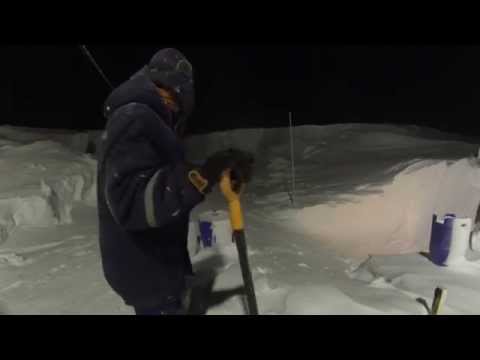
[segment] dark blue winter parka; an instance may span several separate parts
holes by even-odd
[[[173,129],[176,121],[175,114],[166,107],[155,86],[145,70],[141,71],[113,91],[106,101],[104,109],[108,121],[101,142],[98,165],[98,198],[99,238],[104,274],[109,284],[124,300],[126,304],[138,307],[158,306],[172,298],[180,297],[185,285],[185,276],[191,274],[192,268],[187,248],[189,212],[205,198],[188,180],[189,166],[185,163],[184,150]]]

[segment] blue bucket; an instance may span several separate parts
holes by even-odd
[[[199,221],[200,237],[201,242],[204,248],[212,247],[216,241],[216,239],[213,233],[212,222],[208,221]]]
[[[432,262],[437,265],[441,266],[445,266],[448,258],[451,246],[453,231],[453,227],[456,216],[455,214],[447,214],[444,219],[443,223],[437,221],[437,215],[433,215],[432,228],[431,232],[430,247],[430,257]]]

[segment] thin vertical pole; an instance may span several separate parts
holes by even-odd
[[[291,201],[293,205],[294,203],[295,189],[295,173],[294,152],[294,146],[293,127],[292,112],[289,112],[289,119],[290,137],[290,141],[291,161],[291,170],[292,182],[291,197]]]

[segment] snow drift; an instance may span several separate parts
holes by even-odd
[[[0,243],[6,241],[13,230],[18,226],[49,226],[57,224],[66,224],[72,222],[71,211],[75,201],[80,201],[96,207],[96,161],[89,156],[78,151],[77,145],[68,147],[64,144],[67,140],[56,142],[49,140],[37,140],[36,135],[28,132],[24,135],[20,130],[18,138],[0,141],[0,171],[4,174],[0,179]],[[75,135],[69,135],[71,139],[75,139]],[[7,134],[12,135],[11,128]],[[4,129],[0,129],[0,135]]]
[[[86,152],[90,139],[90,134],[87,132],[83,132],[60,129],[18,127],[9,125],[2,125],[0,128],[0,143],[4,144],[9,142],[21,144],[29,144],[38,141],[53,141],[59,143],[72,150],[82,153]]]

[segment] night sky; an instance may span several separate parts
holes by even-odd
[[[196,74],[197,108],[191,119],[189,132],[196,133],[233,128],[287,126],[289,110],[294,112],[294,121],[298,124],[325,124],[350,122],[411,124],[431,126],[443,130],[471,135],[480,135],[480,126],[476,125],[480,117],[480,46],[392,46],[382,45],[360,46],[309,44],[266,44],[206,45],[202,44],[106,45],[86,44],[114,85],[118,85],[147,62],[157,49],[168,46],[177,47],[191,60]],[[106,123],[101,114],[102,104],[109,92],[108,87],[76,45],[3,46],[1,53],[3,60],[1,94],[2,102],[2,123],[24,126],[84,129],[100,129]]]

